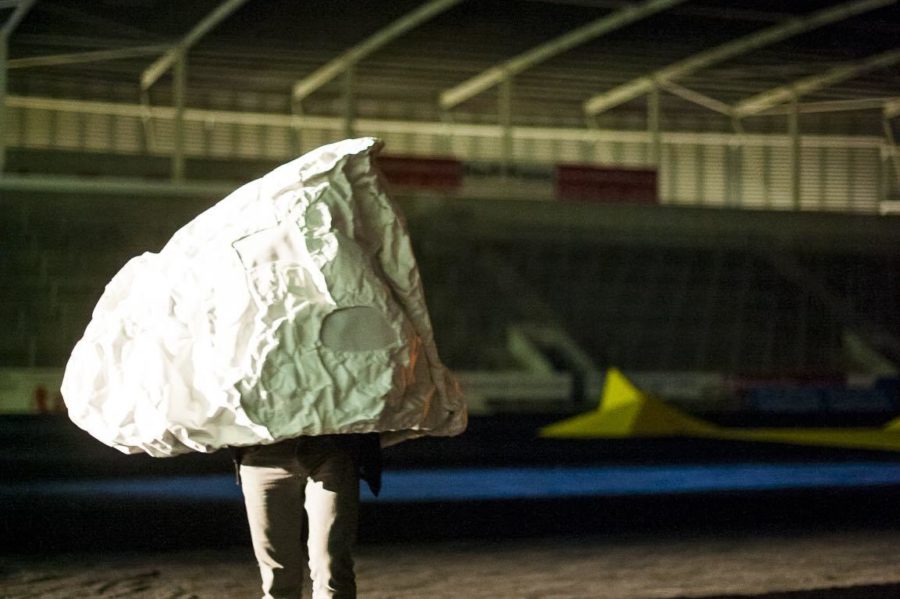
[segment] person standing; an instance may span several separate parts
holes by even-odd
[[[304,563],[308,562],[314,598],[352,599],[356,597],[356,585],[352,555],[356,540],[359,509],[359,479],[364,478],[375,495],[380,491],[380,448],[378,434],[350,434],[301,437],[272,444],[242,448],[238,453],[239,471],[254,551],[260,569],[264,599],[296,599],[300,597],[305,580]],[[304,549],[303,536],[308,539]]]
[[[458,435],[467,427],[467,406],[456,381],[439,357],[418,268],[401,212],[388,195],[375,159],[383,144],[375,137],[342,140],[316,149],[239,188],[183,226],[157,254],[146,252],[128,261],[107,286],[67,364],[62,389],[70,419],[99,440],[123,452],[163,457],[235,447],[251,533],[266,597],[299,597],[303,561],[310,561],[315,598],[356,596],[352,556],[359,510],[359,476],[377,483],[380,448],[418,437]]]

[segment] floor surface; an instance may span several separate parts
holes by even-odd
[[[627,599],[762,597],[769,599],[888,599],[900,596],[900,531],[833,531],[813,533],[772,534],[743,532],[734,536],[684,536],[619,534],[488,541],[364,544],[358,550],[357,569],[360,597],[373,599],[586,598]],[[119,553],[86,552],[45,557],[5,557],[0,572],[0,596],[5,599],[91,597],[119,597],[157,599],[240,599],[259,596],[257,572],[248,547],[223,550]]]

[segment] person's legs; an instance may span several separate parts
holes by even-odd
[[[259,564],[262,579],[263,599],[300,599],[303,584],[305,553],[302,541],[304,490],[306,483],[306,472],[301,472],[296,455],[296,440],[246,449],[241,462],[240,475],[255,556]]]
[[[356,539],[359,507],[359,485],[354,453],[348,446],[328,437],[303,439],[299,451],[300,461],[309,472],[305,492],[305,507],[309,522],[308,541],[309,564],[314,598],[356,599],[356,586],[352,554]]]

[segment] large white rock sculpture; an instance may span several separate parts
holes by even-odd
[[[421,435],[457,435],[466,427],[466,407],[457,385],[438,357],[417,267],[403,220],[382,186],[371,160],[382,144],[374,138],[341,141],[317,149],[236,190],[177,232],[158,254],[146,253],[129,261],[106,287],[82,339],[76,345],[66,368],[62,389],[71,419],[101,441],[126,453],[144,452],[161,458],[191,451],[210,452],[222,447],[268,443],[300,435],[381,432],[384,445]]]

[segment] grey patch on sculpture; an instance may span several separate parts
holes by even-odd
[[[397,335],[384,316],[375,308],[367,306],[357,306],[337,309],[326,316],[322,324],[320,335],[321,341],[325,347],[338,351],[371,351],[385,348],[397,342]]]
[[[276,262],[295,262],[297,257],[306,254],[305,243],[295,223],[289,220],[285,220],[275,226],[251,233],[231,243],[246,270]]]

